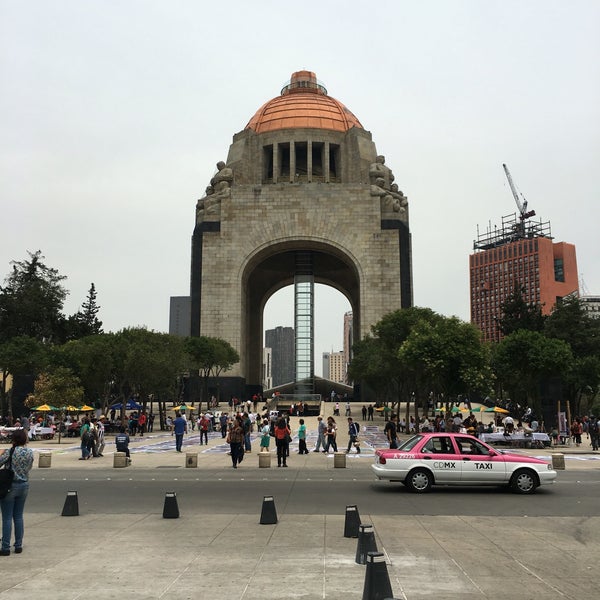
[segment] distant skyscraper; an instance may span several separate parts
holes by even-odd
[[[169,329],[169,334],[186,337],[190,336],[191,318],[191,300],[190,296],[175,296],[170,298]]]
[[[344,359],[344,352],[340,351],[341,352],[327,352],[323,353],[323,377],[337,383],[345,383],[346,369]]]
[[[352,358],[352,347],[354,342],[353,319],[353,315],[352,311],[344,313],[344,324],[343,333],[344,337],[343,342],[344,364],[344,370],[345,378],[344,383],[351,385],[351,382],[348,377],[348,366]]]
[[[263,350],[263,376],[262,381],[263,389],[270,389],[273,387],[272,370],[272,349],[269,347],[264,347]]]
[[[502,316],[502,305],[518,286],[524,290],[523,297],[527,303],[539,306],[544,316],[551,313],[557,301],[570,294],[578,292],[578,278],[575,245],[563,242],[553,243],[549,222],[530,222],[527,215],[521,215],[520,219],[513,217],[503,217],[501,226],[478,237],[474,244],[475,253],[470,256],[470,279],[471,321],[480,327],[486,341],[499,341],[502,337],[497,322]]]
[[[294,328],[279,326],[273,329],[265,331],[265,348],[272,348],[272,383],[273,387],[292,382],[295,380],[295,343]]]

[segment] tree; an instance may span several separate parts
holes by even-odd
[[[0,366],[2,378],[0,382],[0,413],[4,416],[13,416],[13,402],[12,393],[8,392],[6,387],[9,375],[15,377],[26,376],[35,377],[42,369],[45,364],[47,356],[46,349],[42,343],[29,336],[16,336],[0,344]]]
[[[569,346],[565,341],[548,338],[539,332],[521,329],[504,338],[493,348],[492,361],[492,366],[499,382],[511,395],[512,400],[539,412],[541,408],[540,397],[540,387],[543,377],[561,377],[568,373],[573,363],[573,356]]]
[[[405,369],[411,373],[418,389],[423,393],[429,390],[437,394],[443,393],[447,398],[464,394],[468,397],[473,392],[488,393],[491,388],[492,375],[489,363],[489,348],[482,343],[480,331],[472,324],[463,322],[455,317],[442,317],[431,322],[424,320],[417,323],[401,346],[398,353],[400,360],[405,364]]]
[[[29,259],[22,261],[12,261],[12,272],[6,277],[4,287],[0,287],[0,338],[5,340],[19,336],[29,336],[39,341],[48,342],[60,340],[64,332],[64,317],[61,312],[67,293],[61,282],[67,278],[59,274],[57,270],[46,266],[43,261],[44,257],[39,250],[34,253],[29,252]]]
[[[542,314],[541,309],[538,305],[527,303],[524,298],[525,291],[524,287],[515,282],[515,284],[512,292],[501,306],[502,317],[498,319],[498,327],[504,337],[521,329],[525,329],[533,331],[542,331],[544,324],[545,318]]]
[[[102,333],[102,323],[97,317],[100,308],[96,301],[97,295],[94,283],[92,283],[86,298],[81,308],[77,313],[69,317],[67,325],[67,337],[70,339],[79,339],[87,336],[96,335]]]
[[[392,382],[392,373],[385,370],[390,366],[384,355],[381,339],[367,335],[362,339],[354,343],[352,351],[352,360],[348,367],[348,373],[351,379],[355,381],[362,381],[374,391],[377,401],[386,399],[389,393]]]
[[[235,349],[227,342],[219,338],[203,336],[185,338],[184,346],[188,356],[190,371],[194,371],[198,372],[201,382],[202,395],[199,400],[199,405],[201,408],[203,399],[208,403],[208,381],[211,376],[218,378],[221,372],[228,370],[236,363],[240,360],[239,355]]]
[[[68,367],[79,377],[84,389],[84,395],[88,404],[94,404],[99,398],[103,398],[103,409],[107,407],[113,383],[115,379],[115,334],[99,334],[68,342],[51,353],[54,365]]]
[[[34,393],[29,395],[25,403],[29,408],[33,408],[38,405],[47,404],[58,408],[70,405],[80,404],[83,397],[83,389],[78,378],[73,374],[71,370],[61,367],[59,367],[50,372],[41,373],[37,378],[34,385]]]

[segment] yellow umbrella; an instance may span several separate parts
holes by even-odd
[[[486,412],[491,412],[503,414],[509,414],[510,411],[507,410],[503,408],[496,406],[488,408],[487,408],[483,411]]]
[[[94,409],[94,407],[92,407],[86,404],[79,409],[78,410],[82,412],[93,411]]]
[[[182,405],[172,408],[172,410],[194,410],[194,408],[193,406],[189,406],[185,404],[182,404]]]
[[[35,411],[45,412],[50,411],[58,410],[57,408],[47,404],[43,404],[33,409]]]

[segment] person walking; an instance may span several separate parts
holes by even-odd
[[[349,440],[347,449],[345,453],[349,453],[353,445],[356,447],[356,452],[360,454],[360,448],[356,445],[358,437],[359,429],[358,424],[353,422],[353,420],[350,416],[348,419],[348,430]]]
[[[220,415],[219,420],[220,431],[221,433],[222,439],[225,439],[227,435],[228,417],[228,416],[227,412],[224,412]]]
[[[323,420],[323,416],[318,416],[318,428],[317,432],[318,436],[315,448],[312,452],[319,452],[322,447],[322,452],[325,452],[325,445],[326,443],[325,438],[325,434],[327,429],[327,425]]]
[[[86,460],[90,458],[90,453],[89,446],[92,435],[90,431],[90,424],[89,419],[85,418],[80,428],[80,447],[82,456],[78,460]]]
[[[12,437],[12,448],[0,455],[0,467],[8,464],[14,473],[14,478],[9,492],[0,502],[2,517],[2,537],[0,551],[0,556],[9,556],[13,524],[15,536],[14,551],[18,554],[23,551],[24,523],[23,514],[25,504],[29,489],[29,473],[33,464],[33,451],[26,447],[28,436],[26,430],[20,429],[13,432]]]
[[[244,431],[242,417],[238,415],[235,418],[227,435],[227,441],[230,445],[230,453],[232,461],[232,465],[234,469],[237,469],[237,465],[242,462],[245,453],[243,444],[244,442]]]
[[[287,457],[289,453],[289,441],[291,436],[291,432],[287,425],[285,418],[280,417],[277,422],[275,428],[275,433],[278,467],[287,467]]]
[[[98,419],[96,424],[97,428],[97,434],[98,438],[97,443],[97,453],[99,457],[102,457],[105,446],[105,430],[104,423],[105,415],[101,415]]]
[[[309,453],[307,449],[306,442],[306,431],[307,431],[304,419],[301,418],[299,421],[298,435],[299,445],[299,449],[298,454],[307,454]]]
[[[336,423],[333,417],[328,417],[327,422],[327,426],[326,430],[325,435],[326,442],[324,452],[328,453],[330,446],[332,447],[334,452],[338,451],[336,439],[337,433]]]
[[[398,449],[397,438],[397,429],[395,421],[395,415],[392,413],[389,419],[384,428],[384,432],[388,440],[390,449]]]
[[[270,427],[268,419],[264,419],[261,429],[261,433],[260,452],[269,452],[270,440],[271,435],[270,434]]]
[[[204,443],[208,446],[208,433],[210,422],[209,418],[203,413],[198,420],[198,424],[200,439],[200,446]]]
[[[182,447],[184,435],[187,431],[187,421],[177,410],[176,417],[173,423],[175,437],[176,447],[176,452],[182,452]]]

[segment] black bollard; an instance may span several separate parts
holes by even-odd
[[[260,524],[276,524],[278,520],[273,496],[264,496],[263,501],[261,513]]]
[[[367,556],[365,580],[363,592],[362,600],[384,600],[393,598],[393,594],[385,561],[384,554],[379,552],[369,552]]]
[[[175,492],[167,492],[165,495],[164,505],[163,512],[163,518],[179,518],[179,512],[177,500]]]
[[[79,516],[78,497],[77,491],[67,491],[67,494],[63,508],[61,516]]]
[[[367,554],[370,552],[376,552],[378,551],[374,533],[373,525],[369,524],[361,524],[359,527],[359,532],[356,555],[355,562],[358,564],[366,564],[367,560]]]
[[[344,537],[353,538],[357,538],[359,533],[360,519],[358,509],[356,505],[346,506],[345,522],[344,533]]]

